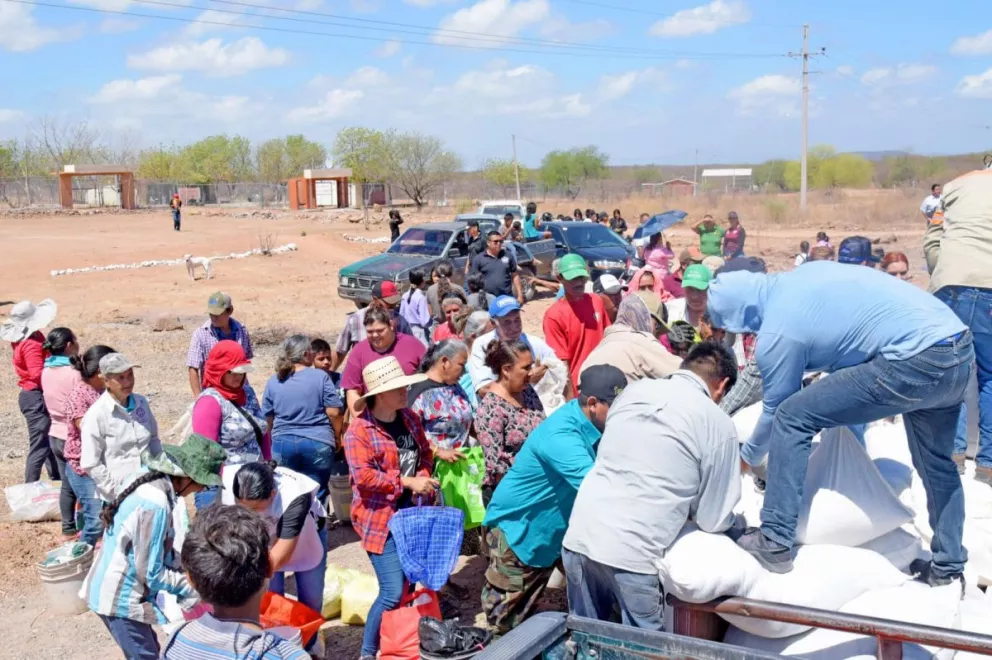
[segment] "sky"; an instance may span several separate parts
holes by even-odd
[[[299,132],[330,147],[338,130],[352,125],[438,135],[473,169],[489,158],[510,158],[514,133],[520,162],[535,167],[547,151],[595,144],[617,165],[646,164],[743,163],[798,156],[801,143],[802,58],[804,23],[809,32],[809,144],[831,144],[840,151],[909,150],[927,155],[972,152],[992,147],[992,13],[986,0],[950,0],[939,7],[923,0],[611,0],[38,0],[0,0],[0,139],[20,138],[36,128],[40,116],[84,120],[107,137],[126,136],[143,147],[188,142],[217,133],[238,134],[257,140]]]

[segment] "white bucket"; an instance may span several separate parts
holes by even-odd
[[[37,572],[48,595],[50,603],[50,610],[58,614],[73,615],[88,611],[87,603],[78,596],[93,561],[93,549],[90,547],[81,555],[61,563],[48,565],[41,563],[37,564]]]

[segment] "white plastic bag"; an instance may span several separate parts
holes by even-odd
[[[872,460],[848,428],[834,428],[823,431],[819,445],[810,457],[795,541],[800,544],[833,544],[854,547],[865,544],[913,520],[913,512],[902,504],[882,477]]]
[[[834,545],[815,545],[799,547],[792,572],[785,574],[774,574],[762,568],[755,559],[725,535],[701,532],[693,526],[687,528],[669,548],[659,564],[659,576],[666,592],[682,600],[695,603],[706,602],[722,596],[737,596],[787,604],[835,610],[868,590],[901,585],[910,579],[877,552]],[[784,637],[804,632],[808,626],[726,615],[722,617],[750,633],[766,637]]]
[[[60,520],[59,498],[60,488],[49,483],[41,481],[10,486],[5,488],[5,496],[11,511],[11,519],[15,521],[40,522]]]
[[[564,396],[564,390],[569,378],[569,374],[563,362],[554,357],[545,359],[543,363],[548,368],[544,376],[535,387],[540,399],[546,415],[550,415],[555,410],[565,403]]]

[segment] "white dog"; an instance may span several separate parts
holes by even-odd
[[[212,279],[211,259],[203,257],[193,257],[192,255],[186,254],[184,258],[190,280],[195,282],[195,271],[198,266],[202,268],[207,279]]]

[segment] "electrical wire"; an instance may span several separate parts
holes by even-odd
[[[785,57],[785,54],[765,53],[711,53],[673,52],[669,54],[659,50],[655,55],[649,51],[627,53],[597,52],[580,52],[576,50],[553,50],[549,45],[546,49],[500,48],[504,52],[583,57],[593,57],[628,60],[703,59],[744,59]],[[405,44],[458,48],[468,50],[492,50],[494,46],[474,46],[463,44],[392,38],[285,28],[266,25],[250,25],[245,27],[261,31],[379,42],[394,41]],[[229,22],[117,10],[78,6],[63,5],[35,0],[0,0],[4,2],[44,7],[61,10],[75,11],[195,24],[231,27]],[[179,5],[158,0],[139,0],[148,4],[154,4],[190,10],[189,5]],[[213,9],[212,11],[228,13],[251,18],[260,18],[258,14]],[[289,20],[281,17],[272,17],[278,20]],[[351,29],[359,27],[348,25]],[[381,29],[387,32],[396,31]]]

